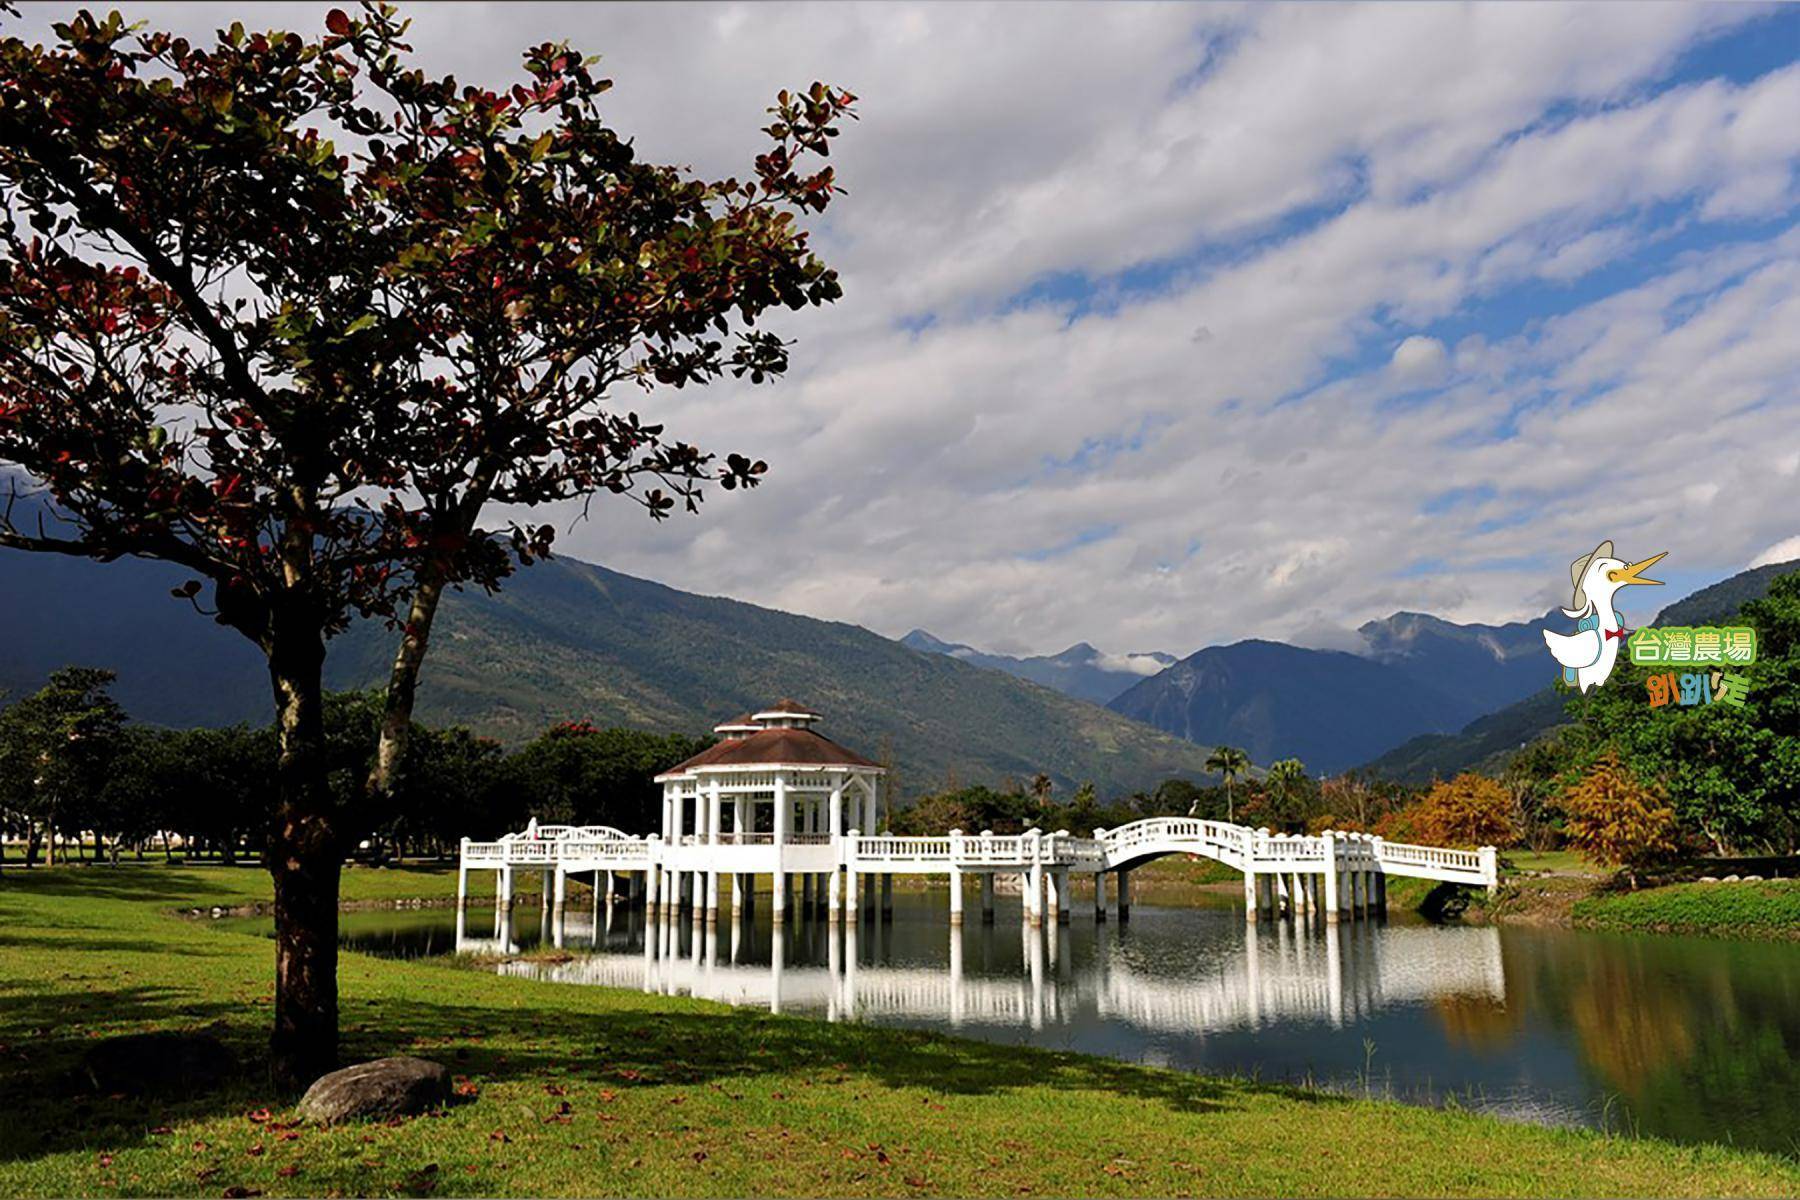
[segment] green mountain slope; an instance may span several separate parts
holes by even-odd
[[[792,694],[825,713],[824,732],[894,766],[906,794],[937,786],[952,774],[969,783],[1046,772],[1066,788],[1092,778],[1104,793],[1145,787],[1171,775],[1199,776],[1208,750],[1054,691],[940,655],[919,653],[856,626],[791,615],[727,599],[697,596],[564,557],[521,571],[499,595],[461,594],[447,598],[422,678],[420,716],[431,723],[462,723],[509,743],[521,742],[555,721],[574,719],[668,731],[700,732],[724,718]],[[109,565],[0,551],[0,626],[12,635],[0,647],[0,686],[16,695],[39,685],[49,669],[75,662],[119,671],[119,697],[139,720],[175,725],[268,719],[268,686],[257,656],[245,643],[167,597],[184,576],[159,564],[127,561]],[[360,687],[382,680],[394,635],[367,624],[334,641],[326,670],[331,687]]]

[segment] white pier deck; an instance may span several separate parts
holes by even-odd
[[[1329,832],[1319,836],[1287,836],[1218,821],[1155,817],[1084,837],[1032,830],[1016,835],[950,833],[941,837],[800,833],[777,842],[772,833],[683,834],[676,840],[631,836],[612,828],[547,826],[487,842],[464,841],[461,848],[462,896],[470,869],[489,869],[500,873],[499,901],[510,904],[516,872],[535,869],[545,874],[547,903],[564,903],[568,875],[612,875],[606,894],[616,894],[621,881],[653,908],[695,907],[716,914],[721,878],[731,880],[734,910],[748,902],[749,875],[777,878],[774,912],[784,914],[793,876],[802,876],[802,903],[816,890],[833,916],[856,914],[877,881],[901,874],[942,875],[950,880],[950,919],[961,921],[966,876],[983,882],[984,914],[990,914],[993,876],[1019,876],[1028,921],[1067,920],[1071,909],[1068,881],[1076,871],[1095,876],[1097,916],[1107,912],[1107,875],[1116,876],[1120,917],[1129,914],[1129,872],[1166,854],[1212,857],[1244,874],[1247,915],[1320,911],[1330,920],[1384,907],[1386,877],[1402,876],[1491,888],[1498,884],[1495,849],[1466,850],[1397,843],[1361,834]]]

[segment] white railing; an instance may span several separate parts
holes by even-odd
[[[859,836],[851,840],[850,853],[857,860],[951,861],[951,837],[910,837],[882,835],[878,836]]]
[[[877,835],[836,837],[828,833],[788,833],[784,844],[804,846],[843,845],[844,863],[878,871],[883,864],[1023,872],[1038,867],[1100,871],[1126,868],[1134,862],[1167,853],[1192,853],[1214,858],[1240,870],[1277,873],[1320,873],[1332,862],[1338,870],[1367,870],[1493,887],[1497,882],[1496,852],[1395,843],[1361,833],[1333,832],[1320,836],[1288,836],[1212,820],[1170,817],[1141,820],[1085,838],[1033,830],[1021,835],[967,834],[955,831],[944,837]],[[495,841],[463,843],[464,865],[550,867],[562,862],[660,862],[664,847],[658,838],[636,838],[609,826],[542,826],[527,834],[512,834]],[[678,840],[681,847],[775,845],[772,832],[722,832],[715,838],[687,833]]]

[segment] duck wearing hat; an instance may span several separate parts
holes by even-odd
[[[1615,556],[1611,540],[1602,542],[1592,553],[1572,563],[1573,605],[1563,610],[1566,616],[1577,619],[1576,633],[1567,636],[1546,630],[1542,633],[1551,654],[1563,666],[1563,678],[1583,692],[1606,681],[1628,633],[1614,605],[1614,594],[1625,585],[1660,585],[1662,581],[1642,577],[1642,573],[1666,555],[1666,551],[1630,565]]]

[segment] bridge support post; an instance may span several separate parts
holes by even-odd
[[[1107,916],[1106,874],[1103,869],[1094,873],[1095,901],[1095,923],[1105,923]]]
[[[834,924],[842,920],[843,886],[842,867],[835,867],[829,874],[827,880],[827,917],[829,922]]]
[[[958,827],[949,830],[950,852],[949,884],[950,898],[950,923],[954,928],[963,924],[963,874],[960,864],[963,858],[963,833]],[[952,940],[960,948],[960,937]]]
[[[859,894],[860,886],[859,875],[854,861],[846,862],[844,875],[845,901],[845,920],[853,925],[859,917]],[[855,827],[849,831],[848,836],[853,847],[860,833]]]
[[[566,904],[566,893],[567,873],[560,864],[550,873],[553,877],[553,901],[555,911],[560,914],[564,909]]]
[[[1321,878],[1323,894],[1324,917],[1327,924],[1336,924],[1339,919],[1339,891],[1340,879],[1337,862],[1337,839],[1334,831],[1326,830],[1323,835],[1324,859],[1324,870]]]
[[[1118,919],[1121,924],[1127,923],[1130,918],[1131,903],[1132,895],[1130,870],[1121,868],[1117,874],[1117,899]]]
[[[1247,866],[1244,871],[1243,880],[1246,924],[1253,924],[1258,921],[1261,902],[1261,887],[1258,874],[1254,869]]]
[[[1073,898],[1071,887],[1071,872],[1066,868],[1056,871],[1056,884],[1058,897],[1057,920],[1058,924],[1069,924],[1072,918]]]
[[[1061,922],[1066,902],[1062,886],[1064,880],[1061,871],[1053,869],[1045,872],[1046,895],[1044,916],[1046,924],[1055,925]]]
[[[496,889],[496,911],[510,909],[513,896],[513,868],[509,865],[503,865],[497,874],[498,885]]]
[[[1032,925],[1041,925],[1043,919],[1044,887],[1044,874],[1041,859],[1042,837],[1041,831],[1032,828],[1026,834],[1030,862],[1026,883],[1027,898],[1026,917]]]
[[[880,915],[884,922],[891,921],[893,913],[893,873],[889,871],[881,873],[880,880]]]
[[[467,906],[468,892],[468,875],[467,858],[469,839],[465,836],[460,843],[458,871],[457,909],[460,913]]]
[[[994,921],[995,897],[995,880],[994,873],[990,870],[981,872],[980,879],[981,901],[981,920],[984,925],[992,925]]]
[[[549,869],[540,870],[540,910],[547,913],[550,908],[553,870]]]

